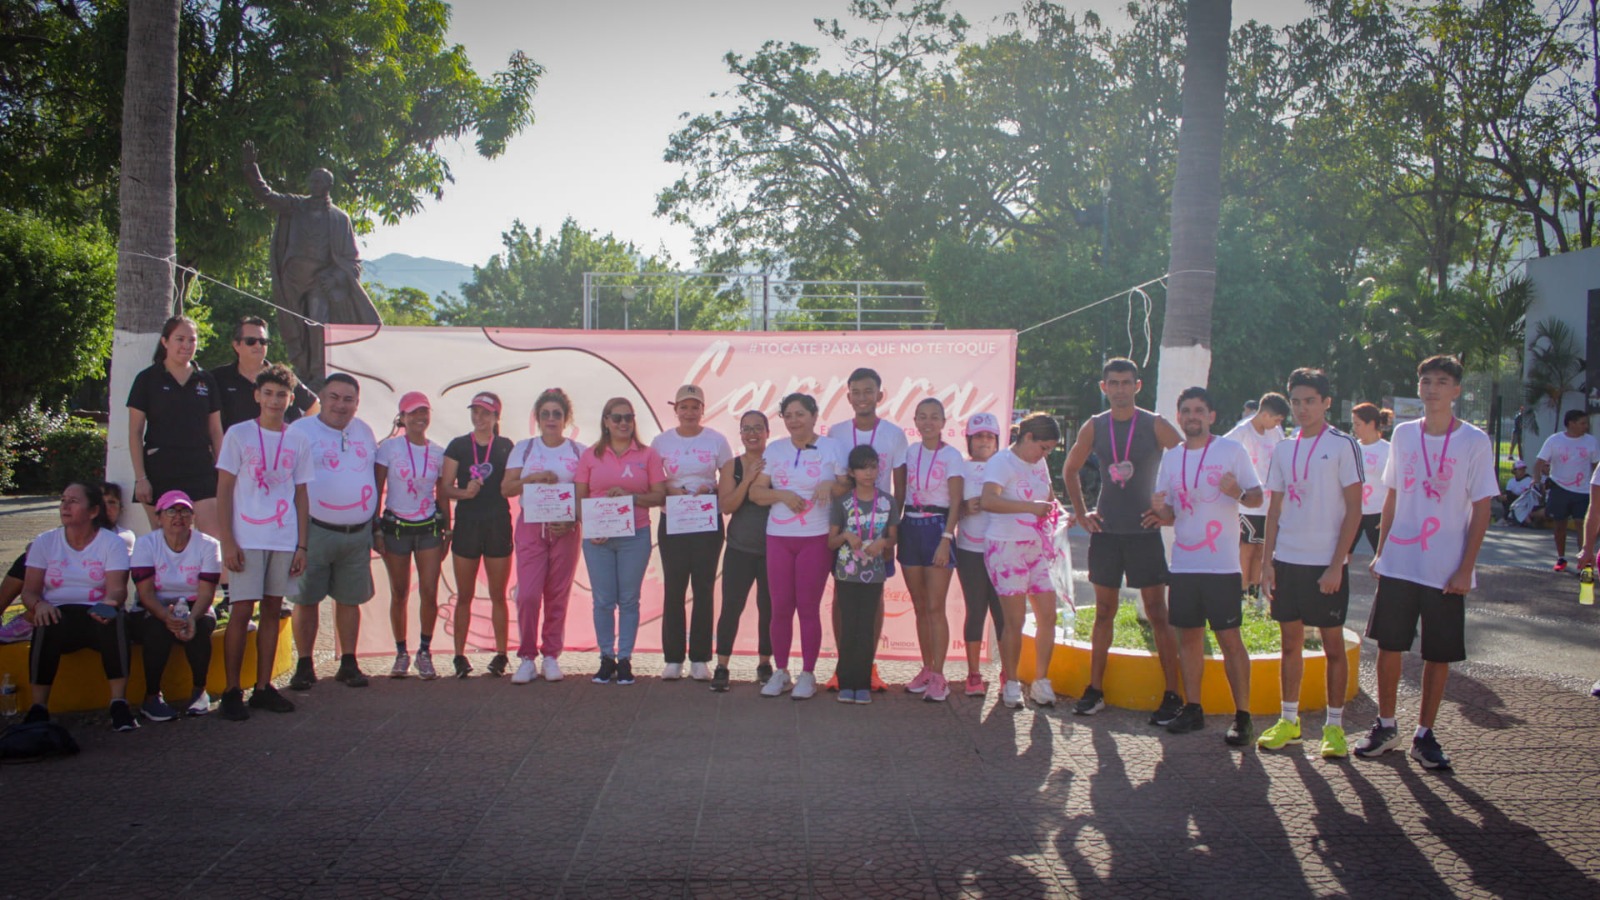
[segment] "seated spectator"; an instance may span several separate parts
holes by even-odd
[[[114,482],[107,481],[101,484],[101,490],[104,496],[107,515],[108,520],[112,523],[111,528],[128,546],[131,552],[136,536],[132,530],[121,526],[121,517],[124,507],[124,502],[122,486]],[[130,596],[129,608],[130,610],[136,605],[134,601]]]
[[[132,731],[139,726],[125,698],[128,664],[123,605],[127,596],[128,547],[111,529],[102,492],[97,485],[70,483],[63,492],[60,504],[61,527],[39,535],[28,552],[22,599],[33,626],[30,654],[30,681],[34,702],[24,722],[48,721],[48,700],[62,655],[90,647],[99,653],[112,698],[110,714],[114,731]]]
[[[21,596],[25,576],[27,551],[25,550],[14,562],[3,578],[0,578],[0,617]],[[31,623],[26,615],[19,615],[0,627],[0,643],[19,642],[28,638],[32,630]]]
[[[185,713],[194,717],[211,711],[205,685],[212,654],[211,638],[217,624],[212,605],[221,572],[221,546],[217,540],[194,529],[194,502],[182,491],[170,491],[158,499],[156,506],[160,528],[137,539],[132,552],[130,572],[139,606],[130,618],[129,631],[142,645],[146,691],[138,713],[153,723],[175,719],[178,713],[162,699],[161,688],[164,672],[175,640],[182,643],[192,674],[193,689],[185,703]]]
[[[1533,479],[1528,472],[1526,463],[1519,458],[1511,460],[1512,473],[1505,485],[1502,498],[1507,517],[1509,520],[1511,507],[1520,496],[1533,487]]]

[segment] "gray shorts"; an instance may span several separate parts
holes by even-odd
[[[408,530],[408,533],[398,535],[383,533],[384,554],[405,557],[410,557],[416,552],[438,549],[443,545],[443,539],[439,535],[421,530]]]
[[[343,533],[313,525],[309,529],[306,568],[300,580],[300,591],[290,599],[297,605],[315,605],[330,596],[338,603],[345,605],[359,605],[372,598],[374,589],[371,573],[372,547],[372,532],[365,527],[353,533]]]
[[[240,572],[230,572],[228,595],[230,603],[259,601],[267,597],[280,598],[297,593],[299,578],[291,578],[289,573],[294,551],[244,549],[244,570]]]

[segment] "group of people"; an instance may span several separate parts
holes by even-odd
[[[1450,764],[1432,731],[1449,664],[1465,658],[1463,604],[1497,487],[1485,434],[1452,414],[1463,371],[1454,357],[1432,356],[1417,367],[1424,419],[1399,425],[1387,443],[1388,411],[1357,405],[1353,436],[1327,423],[1332,388],[1322,371],[1302,368],[1222,438],[1212,434],[1217,411],[1204,387],[1183,390],[1171,421],[1134,403],[1142,385],[1136,363],[1113,358],[1101,373],[1109,409],[1083,423],[1062,470],[1070,510],[1056,503],[1046,458],[1063,436],[1052,416],[1031,414],[1004,434],[992,413],[966,417],[965,450],[945,444],[946,410],[931,396],[915,406],[916,441],[876,414],[886,397],[877,372],[861,367],[847,378],[851,418],[820,430],[815,397],[788,394],[777,409],[785,433],[774,440],[768,414],[754,409],[739,417],[739,451],[702,423],[707,399],[698,385],[681,386],[671,403],[678,424],[644,444],[629,400],[607,400],[593,445],[572,441],[573,404],[561,388],[544,389],[533,404],[538,433],[516,443],[500,434],[501,399],[485,390],[469,400],[472,431],[441,446],[428,437],[432,401],[415,390],[402,396],[386,440],[358,418],[360,382],[335,372],[313,396],[285,366],[268,364],[266,323],[246,318],[232,335],[239,363],[213,374],[194,366],[195,324],[179,316],[166,323],[153,365],[137,377],[128,400],[135,489],[154,530],[136,540],[106,529],[116,519],[101,485],[71,484],[61,496],[61,527],[38,537],[26,555],[21,596],[33,626],[31,717],[42,717],[61,653],[96,647],[112,690],[114,727],[138,725],[125,696],[130,632],[141,637],[148,688],[138,713],[158,722],[180,714],[160,694],[160,674],[175,643],[184,645],[195,680],[183,712],[209,711],[206,675],[217,602],[229,603],[219,715],[232,720],[295,708],[271,683],[282,607],[289,600],[297,661],[289,688],[311,689],[319,603],[331,596],[341,660],[333,678],[355,688],[369,683],[356,660],[361,605],[372,597],[371,551],[381,554],[389,580],[394,677],[436,678],[432,651],[444,557],[449,554],[456,585],[451,668],[458,679],[473,672],[466,651],[480,571],[488,589],[494,677],[511,668],[507,585],[515,560],[519,635],[513,683],[559,680],[570,593],[581,554],[591,585],[599,683],[631,684],[642,584],[653,545],[659,545],[664,586],[662,679],[691,678],[728,691],[730,657],[751,591],[757,596],[761,695],[808,699],[818,691],[822,601],[831,575],[839,662],[829,685],[843,703],[866,704],[883,685],[873,660],[882,632],[884,582],[900,567],[913,602],[922,668],[906,689],[934,702],[948,699],[946,598],[953,575],[963,585],[967,695],[987,693],[978,658],[987,619],[998,634],[1003,706],[1024,706],[1018,662],[1028,607],[1037,621],[1031,701],[1053,706],[1055,529],[1075,521],[1091,533],[1087,566],[1096,601],[1089,684],[1072,711],[1089,716],[1103,708],[1106,666],[1120,587],[1140,590],[1167,684],[1151,723],[1182,733],[1205,726],[1200,697],[1204,627],[1216,633],[1237,710],[1225,741],[1276,750],[1302,739],[1298,710],[1305,629],[1317,629],[1328,652],[1323,756],[1345,757],[1347,563],[1363,533],[1373,545],[1380,588],[1366,632],[1379,643],[1379,719],[1353,752],[1374,757],[1399,745],[1395,698],[1400,659],[1422,625],[1423,697],[1411,754],[1430,768]],[[1249,659],[1238,631],[1246,597],[1264,596],[1282,630],[1282,716],[1257,738],[1248,710]],[[610,537],[584,534],[585,499],[628,499],[633,525]],[[1077,476],[1093,454],[1101,466],[1101,493],[1090,509]],[[241,671],[254,614],[257,667],[247,701]],[[537,492],[566,502],[528,502],[514,523],[509,500]],[[414,657],[408,633],[413,582],[420,608]],[[1170,566],[1159,528],[1174,528]],[[649,508],[664,507],[652,539]],[[791,671],[796,620],[801,658]],[[713,598],[721,569],[721,614]]]

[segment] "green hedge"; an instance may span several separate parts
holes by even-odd
[[[104,428],[89,421],[71,418],[64,412],[40,409],[37,404],[30,404],[9,421],[0,425],[0,492],[54,494],[70,481],[98,482],[104,478],[106,436]]]

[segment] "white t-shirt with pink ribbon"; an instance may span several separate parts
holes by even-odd
[[[375,453],[377,443],[370,426],[355,417],[341,430],[330,427],[317,416],[299,419],[290,426],[290,432],[300,434],[307,442],[316,474],[308,488],[311,517],[328,524],[350,526],[369,522],[376,513]]]
[[[27,553],[26,568],[44,570],[42,598],[53,606],[92,605],[102,602],[106,596],[106,577],[108,572],[127,571],[131,565],[129,547],[118,535],[109,530],[97,529],[91,542],[81,550],[74,550],[65,538],[64,528],[57,528],[36,537]]]
[[[886,493],[893,494],[893,473],[895,469],[907,465],[908,439],[902,427],[880,418],[871,429],[857,429],[853,418],[830,426],[822,433],[840,445],[846,455],[858,445],[865,444],[872,446],[879,453],[880,467],[876,487]]]
[[[1283,495],[1274,558],[1285,563],[1307,566],[1329,566],[1340,551],[1339,538],[1346,510],[1343,489],[1362,482],[1359,445],[1351,436],[1326,424],[1313,438],[1302,435],[1281,442],[1274,448],[1267,478],[1263,484],[1266,489]]]
[[[443,448],[430,440],[419,446],[410,443],[406,435],[402,434],[383,441],[379,446],[375,455],[376,464],[385,467],[385,507],[400,519],[412,522],[427,521],[436,514],[436,485],[442,476]]]
[[[303,434],[291,427],[275,432],[260,427],[256,419],[235,424],[225,434],[216,467],[236,476],[233,500],[233,538],[241,549],[254,550],[294,551],[300,540],[294,502],[297,484],[311,484],[316,476],[316,468],[311,456],[311,449]]]
[[[1048,467],[1044,457],[1032,464],[1028,464],[1015,455],[1009,447],[992,456],[984,470],[983,481],[985,485],[996,484],[1001,486],[1000,499],[1026,501],[1049,501],[1051,485]],[[990,542],[1028,540],[1041,538],[1041,533],[1035,524],[1041,520],[1037,516],[1002,513],[992,513],[988,523],[985,539]]]
[[[1265,487],[1273,449],[1286,438],[1282,426],[1275,426],[1264,433],[1257,433],[1250,419],[1246,418],[1223,436],[1240,444],[1246,451],[1256,472],[1259,482]],[[1242,514],[1255,516],[1265,516],[1268,507],[1265,501],[1271,499],[1267,494],[1262,507],[1252,509],[1241,506],[1237,506],[1237,511]]]
[[[698,494],[715,486],[718,470],[733,457],[729,443],[723,435],[710,429],[703,429],[692,437],[683,436],[675,429],[670,429],[657,435],[650,445],[661,458],[668,488]]]
[[[1398,578],[1442,590],[1462,562],[1473,503],[1499,494],[1488,435],[1474,426],[1460,421],[1448,436],[1424,436],[1421,419],[1400,424],[1393,431],[1389,462],[1382,477],[1385,485],[1396,492],[1395,514],[1375,569],[1379,576]]]
[[[763,474],[767,475],[774,489],[795,492],[807,505],[797,513],[782,502],[770,506],[767,534],[771,536],[812,536],[825,535],[829,532],[831,500],[819,504],[814,497],[818,486],[832,483],[838,478],[847,476],[846,449],[839,443],[825,436],[819,436],[804,448],[797,447],[790,438],[784,437],[770,442],[764,453]]]
[[[1242,494],[1261,485],[1246,449],[1238,442],[1225,438],[1213,438],[1203,449],[1192,450],[1183,445],[1167,450],[1163,455],[1153,490],[1165,493],[1165,502],[1176,514],[1170,571],[1181,573],[1236,574],[1240,573],[1238,501],[1221,490],[1220,483],[1224,475],[1233,473]]]
[[[1359,445],[1362,454],[1364,483],[1362,489],[1362,515],[1381,514],[1388,495],[1388,488],[1382,483],[1390,450],[1391,443],[1381,438],[1372,443]]]
[[[992,514],[981,511],[977,512],[963,511],[958,528],[956,543],[958,549],[976,552],[984,552],[988,526]],[[981,497],[984,487],[984,477],[990,460],[965,460],[964,465],[964,480],[963,487],[964,499],[969,500]]]
[[[156,598],[168,607],[182,599],[193,599],[201,582],[219,583],[221,570],[221,546],[216,539],[197,530],[191,530],[189,541],[182,551],[174,551],[169,545],[163,532],[159,530],[147,533],[136,540],[131,557],[132,578],[136,583],[148,578],[152,579]]]
[[[949,480],[954,477],[965,477],[965,460],[955,447],[943,443],[935,450],[931,450],[920,442],[906,452],[907,486],[908,501],[904,513],[906,517],[917,518],[932,514],[916,512],[916,507],[948,507],[952,505]]]
[[[1600,442],[1594,435],[1584,434],[1574,438],[1561,431],[1547,438],[1537,457],[1549,465],[1549,477],[1555,484],[1568,491],[1584,494],[1593,468],[1600,459]]]

